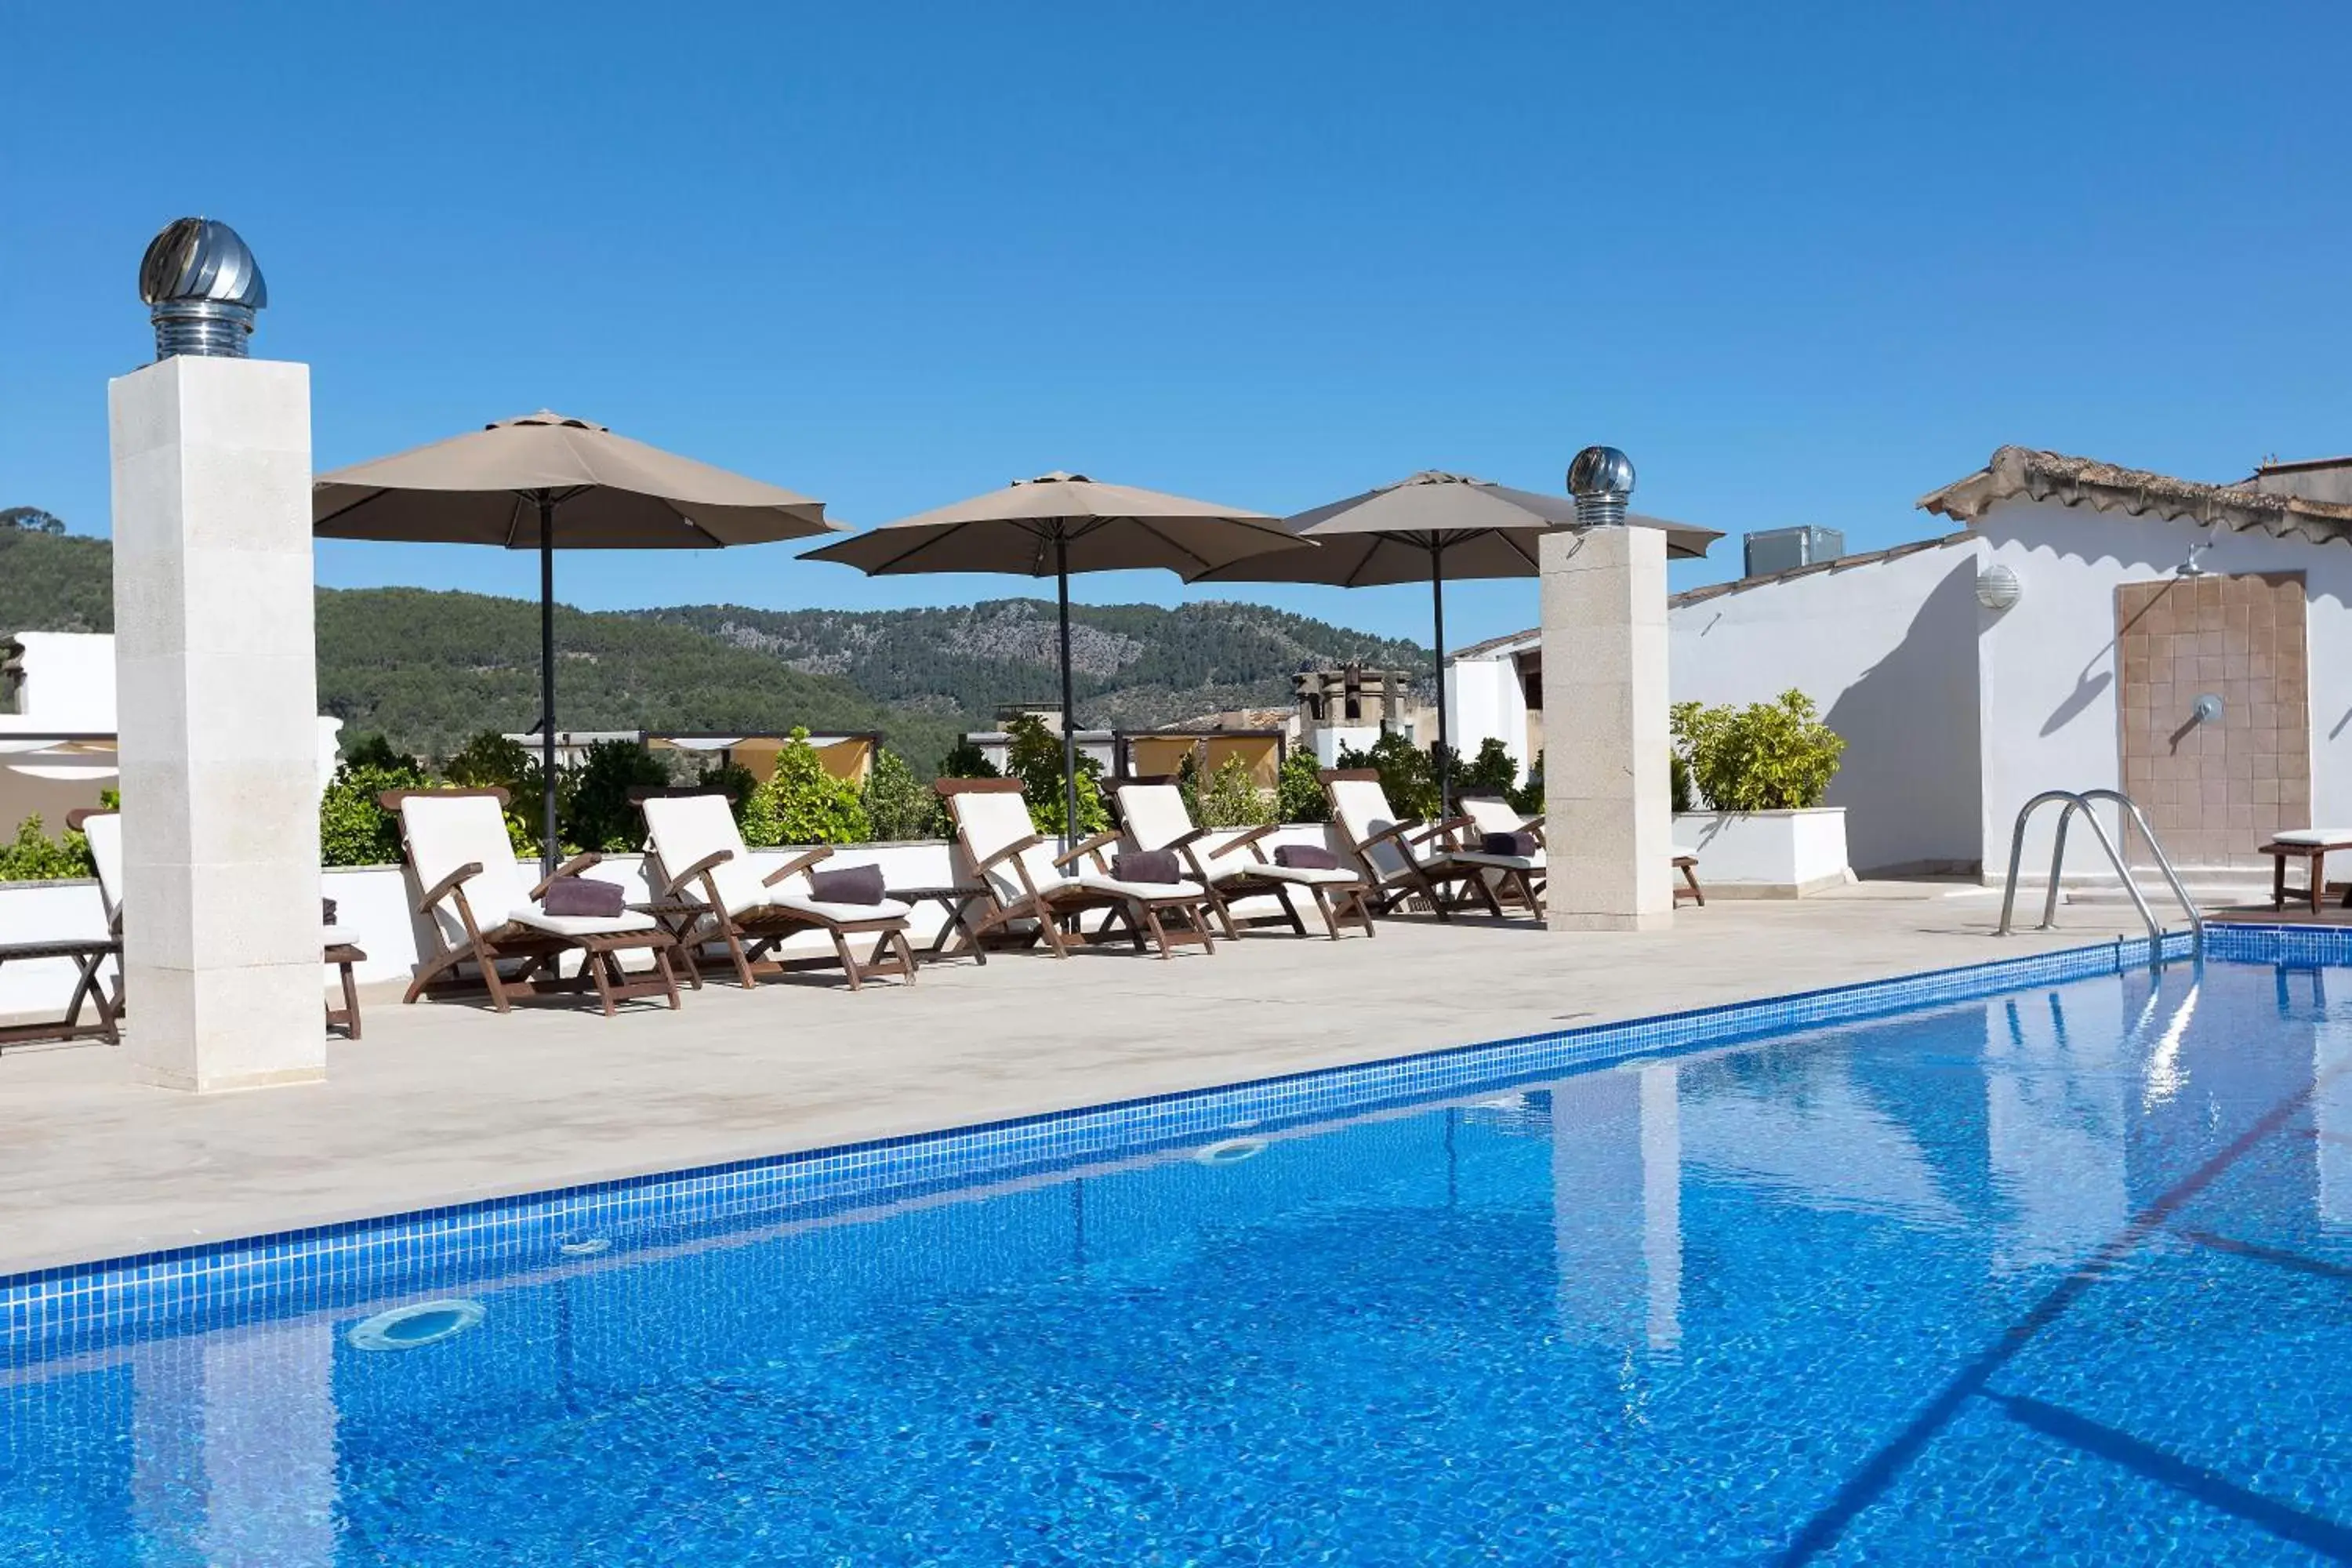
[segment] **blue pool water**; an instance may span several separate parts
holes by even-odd
[[[2299,1563],[2352,1557],[2352,972],[2220,963],[2089,980],[1763,1043],[1641,1060],[1314,1127],[1238,1128],[1193,1146],[925,1194],[885,1209],[772,1213],[671,1234],[574,1237],[521,1271],[325,1311],[287,1307],[146,1336],[93,1340],[0,1373],[0,1562],[14,1565],[532,1564],[1728,1563]],[[479,1322],[445,1308],[351,1342],[362,1319],[444,1295],[478,1303]]]

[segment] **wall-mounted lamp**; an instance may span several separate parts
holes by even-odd
[[[2021,595],[2021,584],[2013,570],[2005,564],[1995,564],[1979,574],[1976,579],[1975,591],[1978,601],[1985,609],[1999,612],[2013,607]]]

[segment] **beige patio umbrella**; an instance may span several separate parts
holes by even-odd
[[[1538,575],[1539,539],[1546,532],[1572,530],[1577,515],[1571,498],[1527,491],[1454,473],[1427,469],[1404,479],[1295,515],[1283,524],[1296,537],[1319,545],[1314,552],[1272,552],[1187,574],[1194,582],[1291,582],[1348,586],[1387,585],[1426,579],[1432,585],[1440,742],[1447,738],[1444,679],[1444,581]],[[1630,513],[1625,523],[1664,531],[1670,558],[1700,558],[1719,531]],[[1447,787],[1447,750],[1435,751],[1441,799]]]
[[[809,537],[837,529],[824,519],[822,502],[614,434],[603,426],[543,410],[449,439],[330,472],[314,483],[314,532],[317,537],[479,544],[540,552],[541,599],[542,863],[551,871],[557,856],[553,627],[553,552],[565,549],[715,548]]]
[[[1267,514],[1129,487],[1093,481],[1083,475],[1056,471],[853,535],[803,556],[856,566],[874,575],[931,573],[1006,573],[1057,578],[1066,837],[1076,838],[1076,740],[1069,621],[1069,577],[1071,573],[1163,568],[1193,576],[1270,550],[1304,554],[1307,544]]]

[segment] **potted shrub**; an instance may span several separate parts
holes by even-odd
[[[1845,742],[1821,720],[1812,700],[1793,689],[1769,702],[1707,707],[1693,701],[1674,705],[1671,720],[1677,764],[1676,842],[1698,852],[1706,886],[1735,896],[1801,897],[1853,880],[1847,859],[1843,809],[1821,804],[1837,771]]]

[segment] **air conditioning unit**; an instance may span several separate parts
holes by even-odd
[[[1809,526],[1748,532],[1743,538],[1745,575],[1758,576],[1836,559],[1845,553],[1843,532],[1839,530]]]

